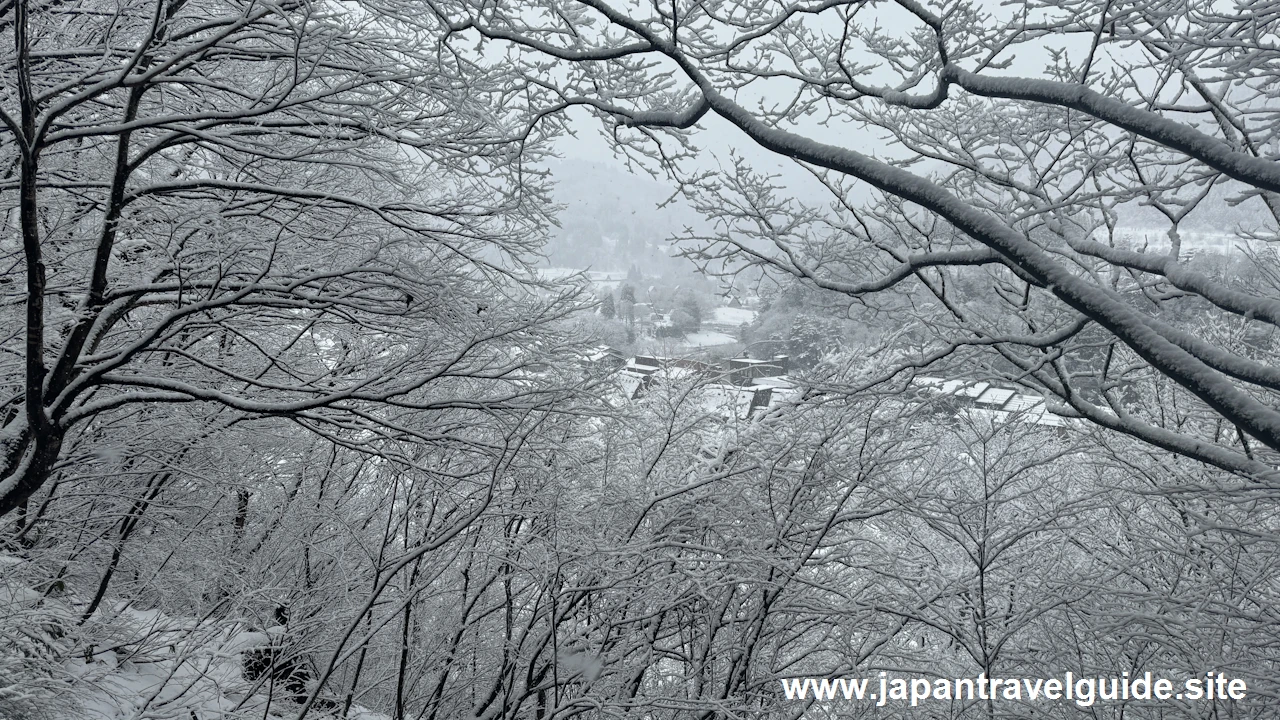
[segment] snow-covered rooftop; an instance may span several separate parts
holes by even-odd
[[[964,416],[989,418],[999,422],[1016,421],[1044,426],[1063,427],[1070,425],[1068,419],[1055,414],[1049,410],[1043,397],[1021,393],[1014,389],[996,386],[984,381],[951,380],[939,377],[921,376],[915,378],[912,384],[916,387],[934,394],[974,401],[973,405],[959,410]]]

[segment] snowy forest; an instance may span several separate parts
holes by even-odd
[[[0,0],[0,720],[923,719],[1275,720],[1280,713],[1280,5],[1265,0]],[[1101,697],[1094,703],[1011,695],[870,701],[792,692],[807,679],[883,678],[1054,678],[1235,678],[1242,694]]]

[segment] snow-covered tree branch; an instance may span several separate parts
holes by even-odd
[[[1274,115],[1272,49],[1260,39],[1277,20],[1255,2],[1230,11],[1208,2],[1171,5],[1090,0],[991,7],[963,3],[741,2],[639,4],[601,0],[549,0],[527,5],[433,1],[432,8],[463,38],[479,38],[541,84],[529,107],[538,125],[563,108],[585,106],[601,120],[618,150],[669,172],[720,228],[719,233],[685,238],[690,255],[719,273],[769,267],[857,301],[884,291],[932,295],[945,319],[933,324],[939,343],[970,343],[1084,321],[1101,332],[1040,347],[1009,341],[992,344],[985,369],[1054,395],[1082,416],[1176,452],[1258,479],[1271,474],[1271,462],[1258,463],[1250,444],[1280,450],[1280,417],[1274,409],[1273,365],[1263,349],[1228,347],[1183,317],[1211,304],[1250,334],[1272,337],[1277,290],[1268,271],[1243,273],[1207,266],[1186,234],[1211,227],[1243,266],[1272,268],[1279,180],[1268,122]],[[776,202],[767,176],[749,171],[705,174],[693,159],[712,120],[735,127],[739,138],[802,165],[826,191],[826,201]],[[1168,427],[1136,389],[1147,371],[1168,378],[1216,417],[1241,430],[1245,443],[1210,439],[1203,427]],[[955,288],[962,282],[982,283],[1005,300],[980,309]],[[1157,233],[1160,249],[1136,245],[1124,236],[1136,227]],[[1100,342],[1127,370],[1091,361]],[[1240,209],[1233,216],[1219,213],[1224,199]]]
[[[85,2],[34,9],[21,2],[8,7],[4,112],[12,120],[0,140],[12,161],[1,189],[11,230],[4,254],[17,264],[3,280],[7,326],[26,329],[5,342],[0,516],[16,511],[51,478],[71,433],[93,433],[102,416],[138,403],[208,402],[254,417],[307,417],[309,422],[378,425],[385,406],[433,408],[458,404],[447,397],[430,400],[432,386],[470,377],[466,406],[528,410],[551,396],[513,382],[523,364],[518,352],[569,307],[555,297],[526,291],[527,265],[546,217],[542,191],[524,166],[541,152],[537,133],[515,142],[500,99],[510,88],[431,47],[443,27],[411,29],[317,5],[142,2],[121,6]],[[421,50],[405,48],[407,36],[419,38]]]

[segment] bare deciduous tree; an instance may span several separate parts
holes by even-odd
[[[509,87],[435,48],[430,29],[401,27],[372,13],[304,3],[176,2],[85,2],[49,4],[9,3],[2,8],[5,95],[0,101],[5,174],[0,190],[8,231],[3,242],[3,401],[0,451],[0,516],[18,510],[56,474],[74,437],[81,444],[134,408],[201,402],[224,408],[235,418],[288,418],[299,427],[328,436],[431,435],[407,420],[414,413],[460,408],[526,411],[548,400],[534,384],[514,384],[538,328],[564,311],[554,294],[530,293],[521,279],[545,218],[539,185],[521,164],[541,152],[538,136],[512,137],[500,105]]]

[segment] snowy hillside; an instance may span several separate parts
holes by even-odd
[[[30,569],[22,560],[9,554],[0,557],[0,654],[0,717],[4,720],[141,720],[145,718],[179,718],[183,720],[286,720],[296,716],[301,706],[281,681],[246,671],[246,658],[266,652],[287,633],[282,626],[253,631],[244,620],[180,617],[124,605],[101,609],[81,624],[81,598],[60,585],[53,598],[19,581]],[[353,704],[345,717],[351,720],[389,720],[384,716]],[[313,710],[314,717],[332,717],[338,703],[321,699]]]

